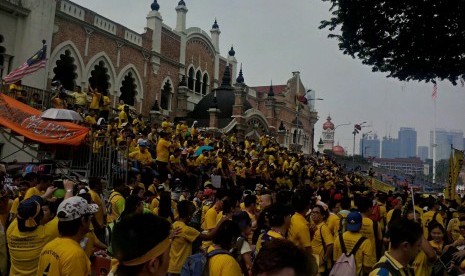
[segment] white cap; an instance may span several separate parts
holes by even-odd
[[[79,218],[87,214],[92,214],[98,211],[98,204],[88,204],[84,198],[78,196],[74,196],[64,200],[58,207],[57,212],[57,216],[60,221],[71,221]]]

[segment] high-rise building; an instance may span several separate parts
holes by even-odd
[[[399,147],[399,157],[402,158],[407,158],[414,157],[416,156],[417,142],[417,133],[414,128],[402,127],[401,127],[398,133]]]
[[[377,135],[375,134],[362,134],[362,139],[360,139],[359,151],[361,156],[368,157],[374,157],[379,158],[380,156],[380,141]]]
[[[448,159],[450,155],[451,150],[451,146],[457,149],[462,150],[464,149],[464,142],[463,131],[457,130],[447,131],[444,129],[436,129],[436,160]],[[434,131],[430,131],[430,144],[433,145],[434,143]],[[433,149],[432,147],[429,155],[431,159],[433,154]]]
[[[417,157],[421,159],[420,160],[424,161],[428,158],[428,154],[429,150],[428,146],[418,146],[417,151]]]
[[[383,137],[381,153],[381,158],[397,158],[399,155],[399,143],[398,139],[393,138],[389,137]]]

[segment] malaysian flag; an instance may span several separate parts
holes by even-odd
[[[435,100],[437,99],[437,85],[436,81],[433,81],[433,86],[432,95],[432,99]]]
[[[8,74],[4,79],[7,84],[11,83],[15,83],[20,80],[25,76],[31,74],[40,69],[46,67],[46,44],[44,43],[43,47],[36,53],[18,68]]]

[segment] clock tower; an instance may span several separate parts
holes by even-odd
[[[332,149],[334,146],[334,125],[331,120],[331,117],[329,116],[328,115],[327,120],[323,125],[322,137],[323,145],[323,150],[332,150]]]

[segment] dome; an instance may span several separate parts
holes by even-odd
[[[329,116],[328,115],[327,120],[323,125],[323,130],[325,130],[329,129],[334,130],[334,125],[331,121],[331,117]]]
[[[235,88],[231,86],[231,78],[230,73],[229,66],[227,66],[224,73],[223,80],[221,86],[202,98],[195,107],[193,111],[189,113],[188,118],[193,121],[195,120],[198,121],[197,127],[208,127],[210,115],[208,111],[212,106],[216,105],[220,112],[218,115],[218,128],[224,128],[232,121],[233,107],[235,103]],[[244,103],[244,112],[252,108],[251,104],[246,100]]]
[[[343,156],[345,155],[345,151],[343,147],[339,145],[337,145],[333,147],[332,150],[332,151],[334,155]]]
[[[178,3],[179,6],[186,6],[185,2],[182,0],[180,0]]]
[[[228,56],[234,57],[235,55],[235,51],[232,45],[231,48],[228,53],[230,55]]]
[[[154,0],[154,1],[151,5],[152,12],[153,11],[159,11],[160,7],[160,6],[157,1],[158,0]]]

